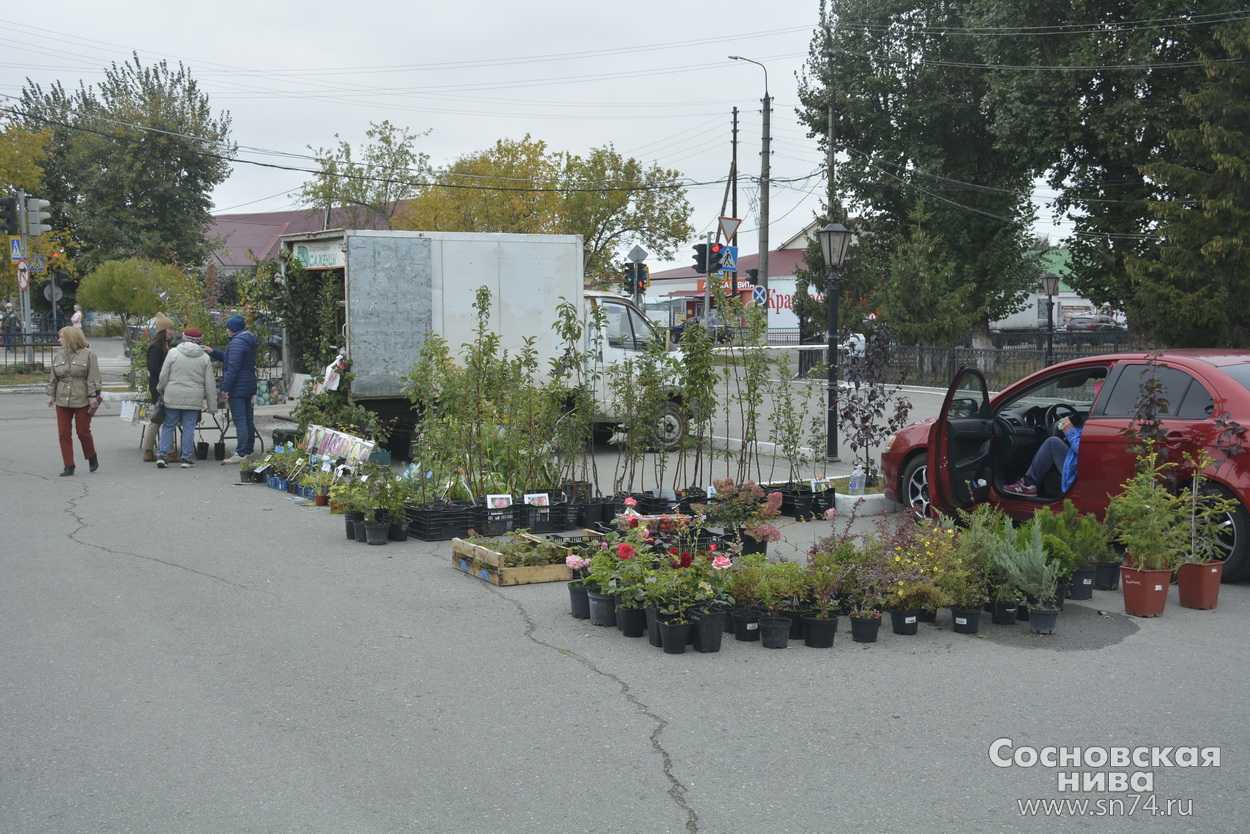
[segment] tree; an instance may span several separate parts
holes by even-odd
[[[103,262],[82,280],[78,288],[78,302],[89,308],[118,314],[126,318],[146,318],[159,311],[173,309],[177,298],[194,298],[199,285],[176,266],[138,258]]]
[[[359,228],[389,228],[401,202],[416,195],[431,174],[428,155],[416,149],[416,141],[429,132],[417,133],[385,121],[370,124],[361,159],[357,160],[351,145],[337,136],[338,145],[331,149],[314,149],[321,172],[302,186],[301,197],[304,203],[328,211],[339,206],[345,210],[347,225]]]
[[[0,132],[0,186],[6,190],[21,189],[29,193],[37,194],[43,178],[42,164],[46,156],[51,133],[47,129],[31,130],[10,122]]]
[[[956,267],[955,283],[969,287],[966,297],[976,316],[973,341],[988,346],[988,323],[1018,309],[1027,289],[1036,283],[1036,270],[1028,254],[1031,207],[1031,173],[1026,160],[1014,147],[999,145],[992,130],[997,114],[988,107],[988,74],[953,65],[967,60],[967,44],[942,36],[941,31],[969,26],[968,2],[942,0],[834,0],[821,7],[822,26],[814,35],[807,67],[800,83],[800,117],[810,130],[846,158],[836,166],[834,188],[860,216],[856,232],[882,252],[898,245],[908,236],[917,205],[926,205],[924,229]],[[834,97],[834,136],[826,136],[829,96]]]
[[[977,311],[971,299],[974,286],[960,280],[957,266],[942,249],[942,242],[924,228],[924,215],[922,206],[912,226],[898,248],[889,256],[887,273],[877,292],[878,306],[882,319],[889,322],[895,335],[907,343],[951,345],[959,343],[976,323]]]
[[[87,270],[113,259],[140,257],[191,266],[202,264],[210,250],[204,234],[210,221],[211,191],[229,175],[230,118],[225,112],[213,115],[207,98],[184,65],[173,69],[164,61],[145,67],[136,54],[128,62],[108,66],[103,82],[68,93],[58,81],[46,89],[29,80],[22,92],[22,118],[27,127],[51,129],[44,169],[44,196],[52,202],[54,227],[66,229],[81,247],[80,262]]]
[[[500,139],[492,148],[462,158],[437,175],[436,182],[422,189],[416,198],[396,215],[394,227],[426,230],[581,234],[585,243],[584,268],[589,283],[614,281],[621,261],[619,254],[627,245],[639,243],[661,258],[672,257],[693,231],[687,221],[691,210],[677,172],[624,157],[611,146],[592,149],[586,156],[550,151],[545,143],[528,135],[519,140]]]
[[[1250,343],[1250,319],[1245,312],[1245,300],[1250,297],[1250,67],[1250,22],[1219,28],[1209,49],[1203,51],[1204,78],[1181,97],[1186,116],[1167,136],[1173,152],[1141,169],[1157,185],[1162,199],[1150,201],[1151,216],[1157,220],[1157,242],[1149,244],[1143,254],[1127,260],[1127,271],[1133,290],[1127,306],[1132,320],[1162,345],[1242,347]]]

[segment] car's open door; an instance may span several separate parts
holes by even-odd
[[[985,378],[977,369],[961,367],[947,393],[938,418],[931,426],[927,448],[930,498],[934,510],[946,513],[971,506],[987,497],[989,484],[992,478],[991,453],[994,427]]]

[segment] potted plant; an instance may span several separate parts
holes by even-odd
[[[768,562],[762,554],[751,554],[739,558],[730,573],[728,584],[728,591],[736,606],[731,612],[734,626],[735,639],[739,641],[752,642],[759,640],[760,602],[760,587]]]
[[[695,620],[694,648],[703,653],[714,653],[720,650],[732,602],[727,590],[728,575],[733,567],[732,561],[726,556],[717,552],[715,544],[712,550],[695,561],[694,566],[709,587],[702,609]]]
[[[343,507],[345,517],[346,539],[353,540],[364,537],[363,523],[364,517],[364,509],[368,502],[368,497],[362,485],[355,481],[347,481],[330,486],[330,499],[337,505]]]
[[[895,634],[911,636],[917,634],[921,611],[926,609],[935,611],[947,602],[937,583],[937,567],[947,559],[954,546],[955,531],[948,527],[926,521],[900,532],[889,543],[884,564],[887,575],[887,603],[891,613],[892,629]]]
[[[1171,576],[1189,546],[1190,534],[1187,499],[1168,490],[1163,479],[1175,464],[1159,462],[1157,452],[1151,449],[1139,458],[1137,472],[1123,484],[1121,493],[1113,497],[1109,503],[1108,514],[1114,537],[1125,549],[1125,561],[1120,571],[1125,610],[1129,615],[1145,617],[1160,616],[1165,609]]]
[[[1202,486],[1203,472],[1214,463],[1206,450],[1187,456],[1186,462],[1191,471],[1191,484],[1182,494],[1188,506],[1189,546],[1177,571],[1179,601],[1182,607],[1211,611],[1217,607],[1224,562],[1218,558],[1222,554],[1220,543],[1221,528],[1237,505],[1236,501],[1204,490]]]
[[[566,564],[572,572],[574,579],[568,583],[571,613],[574,618],[581,619],[589,619],[590,614],[586,583],[591,560],[577,554],[569,554],[566,558]]]
[[[806,577],[802,566],[793,562],[767,563],[763,567],[761,580],[758,586],[758,596],[764,611],[759,620],[760,641],[765,648],[782,649],[787,647],[792,621],[786,613],[792,609],[797,599],[804,594],[806,587]]]
[[[327,506],[329,502],[329,491],[334,481],[333,471],[325,471],[318,468],[304,473],[300,480],[301,485],[312,490],[314,505],[319,506]]]
[[[589,606],[589,617],[591,624],[597,626],[612,627],[616,625],[615,608],[616,604],[615,589],[616,583],[615,572],[617,559],[604,541],[601,547],[590,559],[589,571],[585,580]]]
[[[953,632],[963,634],[978,634],[982,606],[987,600],[988,567],[990,552],[984,547],[966,545],[961,534],[955,539],[953,547],[945,550],[937,575],[937,586],[950,605]]]
[[[804,638],[806,647],[832,648],[838,624],[837,608],[838,604],[837,594],[841,586],[841,566],[846,560],[834,549],[815,548],[809,555],[807,582],[812,608],[804,618]],[[855,543],[847,538],[836,542],[835,548],[855,550]]]
[[[1002,571],[1015,588],[1031,602],[1028,617],[1032,632],[1039,634],[1053,634],[1059,611],[1057,604],[1058,574],[1059,568],[1055,562],[1048,560],[1042,541],[1041,525],[1034,520],[1025,526],[1026,534],[1023,538],[1012,535],[1004,535],[993,554],[993,562],[996,568]]]

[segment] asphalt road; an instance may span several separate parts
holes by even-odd
[[[980,638],[954,635],[947,614],[912,638],[885,633],[873,647],[852,644],[843,622],[834,650],[770,650],[729,640],[721,654],[666,656],[640,641],[568,617],[566,589],[556,584],[496,590],[452,570],[446,544],[404,543],[374,549],[343,540],[341,520],[259,486],[237,486],[233,467],[158,471],[138,461],[135,429],[107,416],[96,421],[102,470],[61,479],[52,419],[40,396],[0,395],[0,753],[0,832],[506,832],[1163,831],[1244,832],[1247,740],[1239,694],[1246,681],[1250,588],[1225,586],[1217,612],[1169,609],[1156,621],[1123,617],[1118,595],[1099,592],[1091,604],[1069,603],[1054,637],[1033,637],[1022,627],[987,627]],[[1032,745],[1219,745],[1220,768],[1155,768],[1156,799],[1192,799],[1192,817],[1021,818],[1017,799],[1061,797],[1053,768],[995,768],[986,752],[999,736]],[[786,531],[795,543],[820,531],[804,524]]]

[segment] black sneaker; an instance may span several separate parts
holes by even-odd
[[[162,457],[158,457],[156,461],[156,467],[161,469],[165,469],[167,465],[166,460]]]

